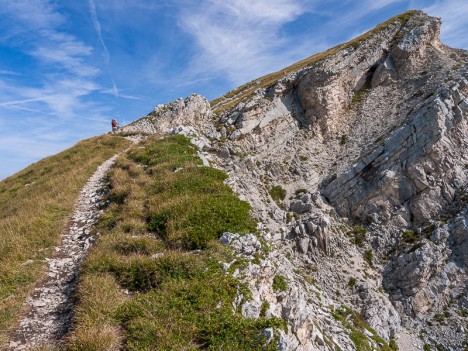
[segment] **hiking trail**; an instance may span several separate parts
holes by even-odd
[[[71,217],[69,226],[62,238],[61,243],[55,249],[55,254],[53,258],[46,258],[47,264],[47,272],[24,303],[29,307],[27,313],[23,316],[18,325],[11,335],[10,342],[6,345],[8,351],[29,350],[46,346],[56,346],[66,334],[70,327],[74,309],[73,294],[77,286],[80,267],[83,260],[96,237],[90,234],[90,229],[96,222],[101,211],[105,182],[104,177],[121,153],[117,153],[100,165],[81,191],[75,208]],[[140,138],[126,137],[136,144]]]

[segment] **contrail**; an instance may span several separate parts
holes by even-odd
[[[119,97],[119,91],[116,85],[114,80],[111,78],[113,86],[112,91],[112,92],[115,97]]]
[[[100,41],[104,51],[104,60],[106,64],[108,64],[110,60],[110,55],[108,50],[105,44],[102,36],[101,27],[99,22],[97,16],[96,8],[94,0],[89,0],[90,11],[92,19],[93,22]]]
[[[41,101],[49,99],[53,97],[54,96],[47,96],[43,97],[30,99],[20,100],[5,102],[0,103],[0,107],[13,105],[17,105],[32,102]]]

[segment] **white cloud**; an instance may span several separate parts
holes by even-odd
[[[27,99],[12,101],[4,102],[0,102],[0,106],[4,107],[7,106],[24,104],[32,102],[41,101],[45,100],[52,97],[41,97],[39,98]]]
[[[27,0],[15,2],[0,0],[0,14],[5,20],[15,23],[15,27],[22,27],[20,32],[14,27],[11,34],[15,42],[19,42],[24,53],[38,60],[42,65],[42,74],[36,77],[34,87],[13,81],[8,82],[8,89],[2,89],[2,102],[0,102],[0,108],[5,108],[26,111],[40,110],[45,115],[55,115],[59,119],[74,118],[87,105],[80,99],[100,89],[94,80],[100,72],[98,68],[88,63],[90,57],[93,52],[93,48],[84,43],[75,36],[66,32],[62,27],[65,23],[65,18],[56,7],[55,2],[44,0]]]
[[[29,32],[30,27],[37,30],[53,28],[64,23],[65,19],[60,13],[56,11],[52,3],[42,0],[24,0],[20,1],[0,0],[0,13],[9,16],[14,16],[15,20],[14,22],[17,26],[16,31],[20,26],[25,32]]]
[[[423,8],[424,11],[433,16],[442,17],[441,40],[445,43],[453,47],[468,49],[468,2],[465,0],[445,0],[443,1],[439,1],[427,7]]]
[[[317,0],[260,0],[256,1],[246,0],[206,0],[193,5],[184,2],[183,10],[180,14],[178,23],[187,33],[195,38],[195,42],[200,51],[195,55],[190,68],[192,75],[186,79],[197,81],[211,75],[223,73],[235,84],[241,84],[261,75],[281,68],[298,60],[337,44],[328,42],[329,33],[349,33],[348,40],[355,31],[362,32],[363,28],[356,28],[356,23],[373,13],[377,12],[390,5],[404,2],[404,0],[395,0],[331,1],[324,4]],[[283,30],[287,24],[306,14],[310,15],[310,30],[309,34],[295,32],[290,36]],[[329,18],[319,26],[315,26],[313,15],[319,14],[322,19]]]
[[[21,74],[17,72],[9,70],[6,70],[0,69],[0,75],[13,76],[20,76]]]
[[[212,70],[223,71],[236,83],[241,83],[260,72],[264,73],[270,70],[290,54],[286,52],[273,54],[274,51],[278,51],[286,40],[281,33],[282,26],[293,20],[308,10],[303,0],[259,0],[254,2],[247,0],[233,0],[229,1],[211,0],[194,5],[184,6],[179,18],[179,25],[188,33],[194,36],[197,44],[201,51],[192,63],[191,70],[200,73],[207,73]]]

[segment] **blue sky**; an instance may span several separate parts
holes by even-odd
[[[57,153],[84,138],[108,132],[113,116],[122,124],[146,115],[155,106],[195,92],[213,99],[241,84],[357,36],[392,16],[409,9],[422,9],[430,14],[443,18],[442,41],[450,46],[468,49],[468,2],[464,0],[332,0],[328,1],[308,0],[161,0],[157,1],[141,0],[0,0],[0,180],[46,156]]]

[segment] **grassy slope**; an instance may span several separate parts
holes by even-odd
[[[123,346],[127,350],[192,350],[196,349],[223,350],[241,350],[276,349],[273,342],[267,347],[257,333],[267,326],[281,326],[283,321],[275,319],[247,319],[232,311],[232,303],[242,285],[223,270],[220,261],[232,261],[230,251],[217,242],[223,231],[234,231],[240,233],[254,232],[256,225],[250,214],[250,207],[246,202],[239,200],[223,182],[227,176],[220,171],[202,166],[188,140],[180,135],[163,138],[154,137],[135,147],[126,155],[120,157],[110,174],[109,204],[96,229],[101,235],[85,262],[78,293],[79,301],[75,318],[75,329],[69,340],[70,350],[117,350]]]
[[[117,152],[122,150],[130,143],[121,137],[103,136],[85,140],[58,154],[44,159],[30,166],[0,183],[0,344],[4,342],[8,331],[20,313],[24,300],[40,276],[44,268],[44,259],[52,254],[52,248],[58,241],[81,189],[100,164]]]
[[[248,100],[252,97],[255,90],[273,85],[286,74],[300,70],[313,65],[336,54],[341,50],[351,47],[357,47],[362,42],[370,38],[384,29],[396,21],[398,21],[403,24],[407,22],[412,15],[417,12],[412,10],[393,17],[377,26],[373,29],[354,39],[346,43],[341,44],[325,51],[309,57],[283,69],[254,80],[241,86],[210,102],[212,107],[216,113],[221,113],[235,106],[240,103]]]

